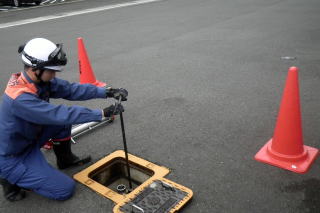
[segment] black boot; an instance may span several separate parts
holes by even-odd
[[[0,178],[0,182],[3,188],[4,197],[9,201],[12,202],[21,200],[26,197],[25,190],[24,192],[21,188],[16,185],[9,183],[7,180]]]
[[[64,141],[53,141],[53,149],[55,154],[57,158],[57,165],[59,169],[65,169],[69,167],[81,165],[85,164],[91,161],[91,157],[89,156],[85,156],[87,157],[80,158],[73,154],[71,150],[71,140],[68,140]]]

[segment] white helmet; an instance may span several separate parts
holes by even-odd
[[[38,69],[47,69],[57,71],[62,71],[62,66],[67,65],[67,60],[66,55],[62,49],[62,44],[55,44],[47,39],[41,38],[35,38],[20,46],[18,52],[21,53],[24,64],[33,68]]]

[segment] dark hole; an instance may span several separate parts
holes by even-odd
[[[121,184],[125,185],[126,189],[130,190],[127,171],[126,162],[124,158],[116,158],[111,161],[103,165],[90,173],[89,177],[95,181],[113,190],[113,191],[117,192],[117,186],[121,185]],[[153,171],[140,165],[130,162],[129,161],[129,165],[133,190],[144,182],[152,176],[155,175]]]

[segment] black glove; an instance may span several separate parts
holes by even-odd
[[[113,115],[117,115],[121,113],[119,112],[124,112],[124,107],[120,104],[118,104],[114,105],[116,104],[112,105],[103,109],[104,117],[111,117]]]
[[[107,87],[106,90],[106,97],[111,97],[116,99],[119,100],[121,96],[121,101],[127,101],[128,91],[126,89],[122,88],[117,88]]]

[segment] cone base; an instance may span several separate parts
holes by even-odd
[[[304,145],[303,146],[304,150],[307,152],[307,156],[302,160],[296,161],[292,161],[291,160],[289,156],[287,160],[281,159],[277,159],[271,155],[270,154],[268,150],[268,146],[271,146],[272,140],[271,138],[264,146],[263,146],[255,156],[255,160],[275,166],[298,173],[306,173],[317,156],[319,151],[318,149]]]
[[[96,81],[92,83],[88,82],[79,82],[82,84],[90,84],[94,85],[98,87],[105,87],[107,84],[103,82],[101,82],[97,80]]]
[[[98,87],[105,87],[106,85],[106,83],[102,82],[101,82],[97,80],[95,83],[92,84]]]

